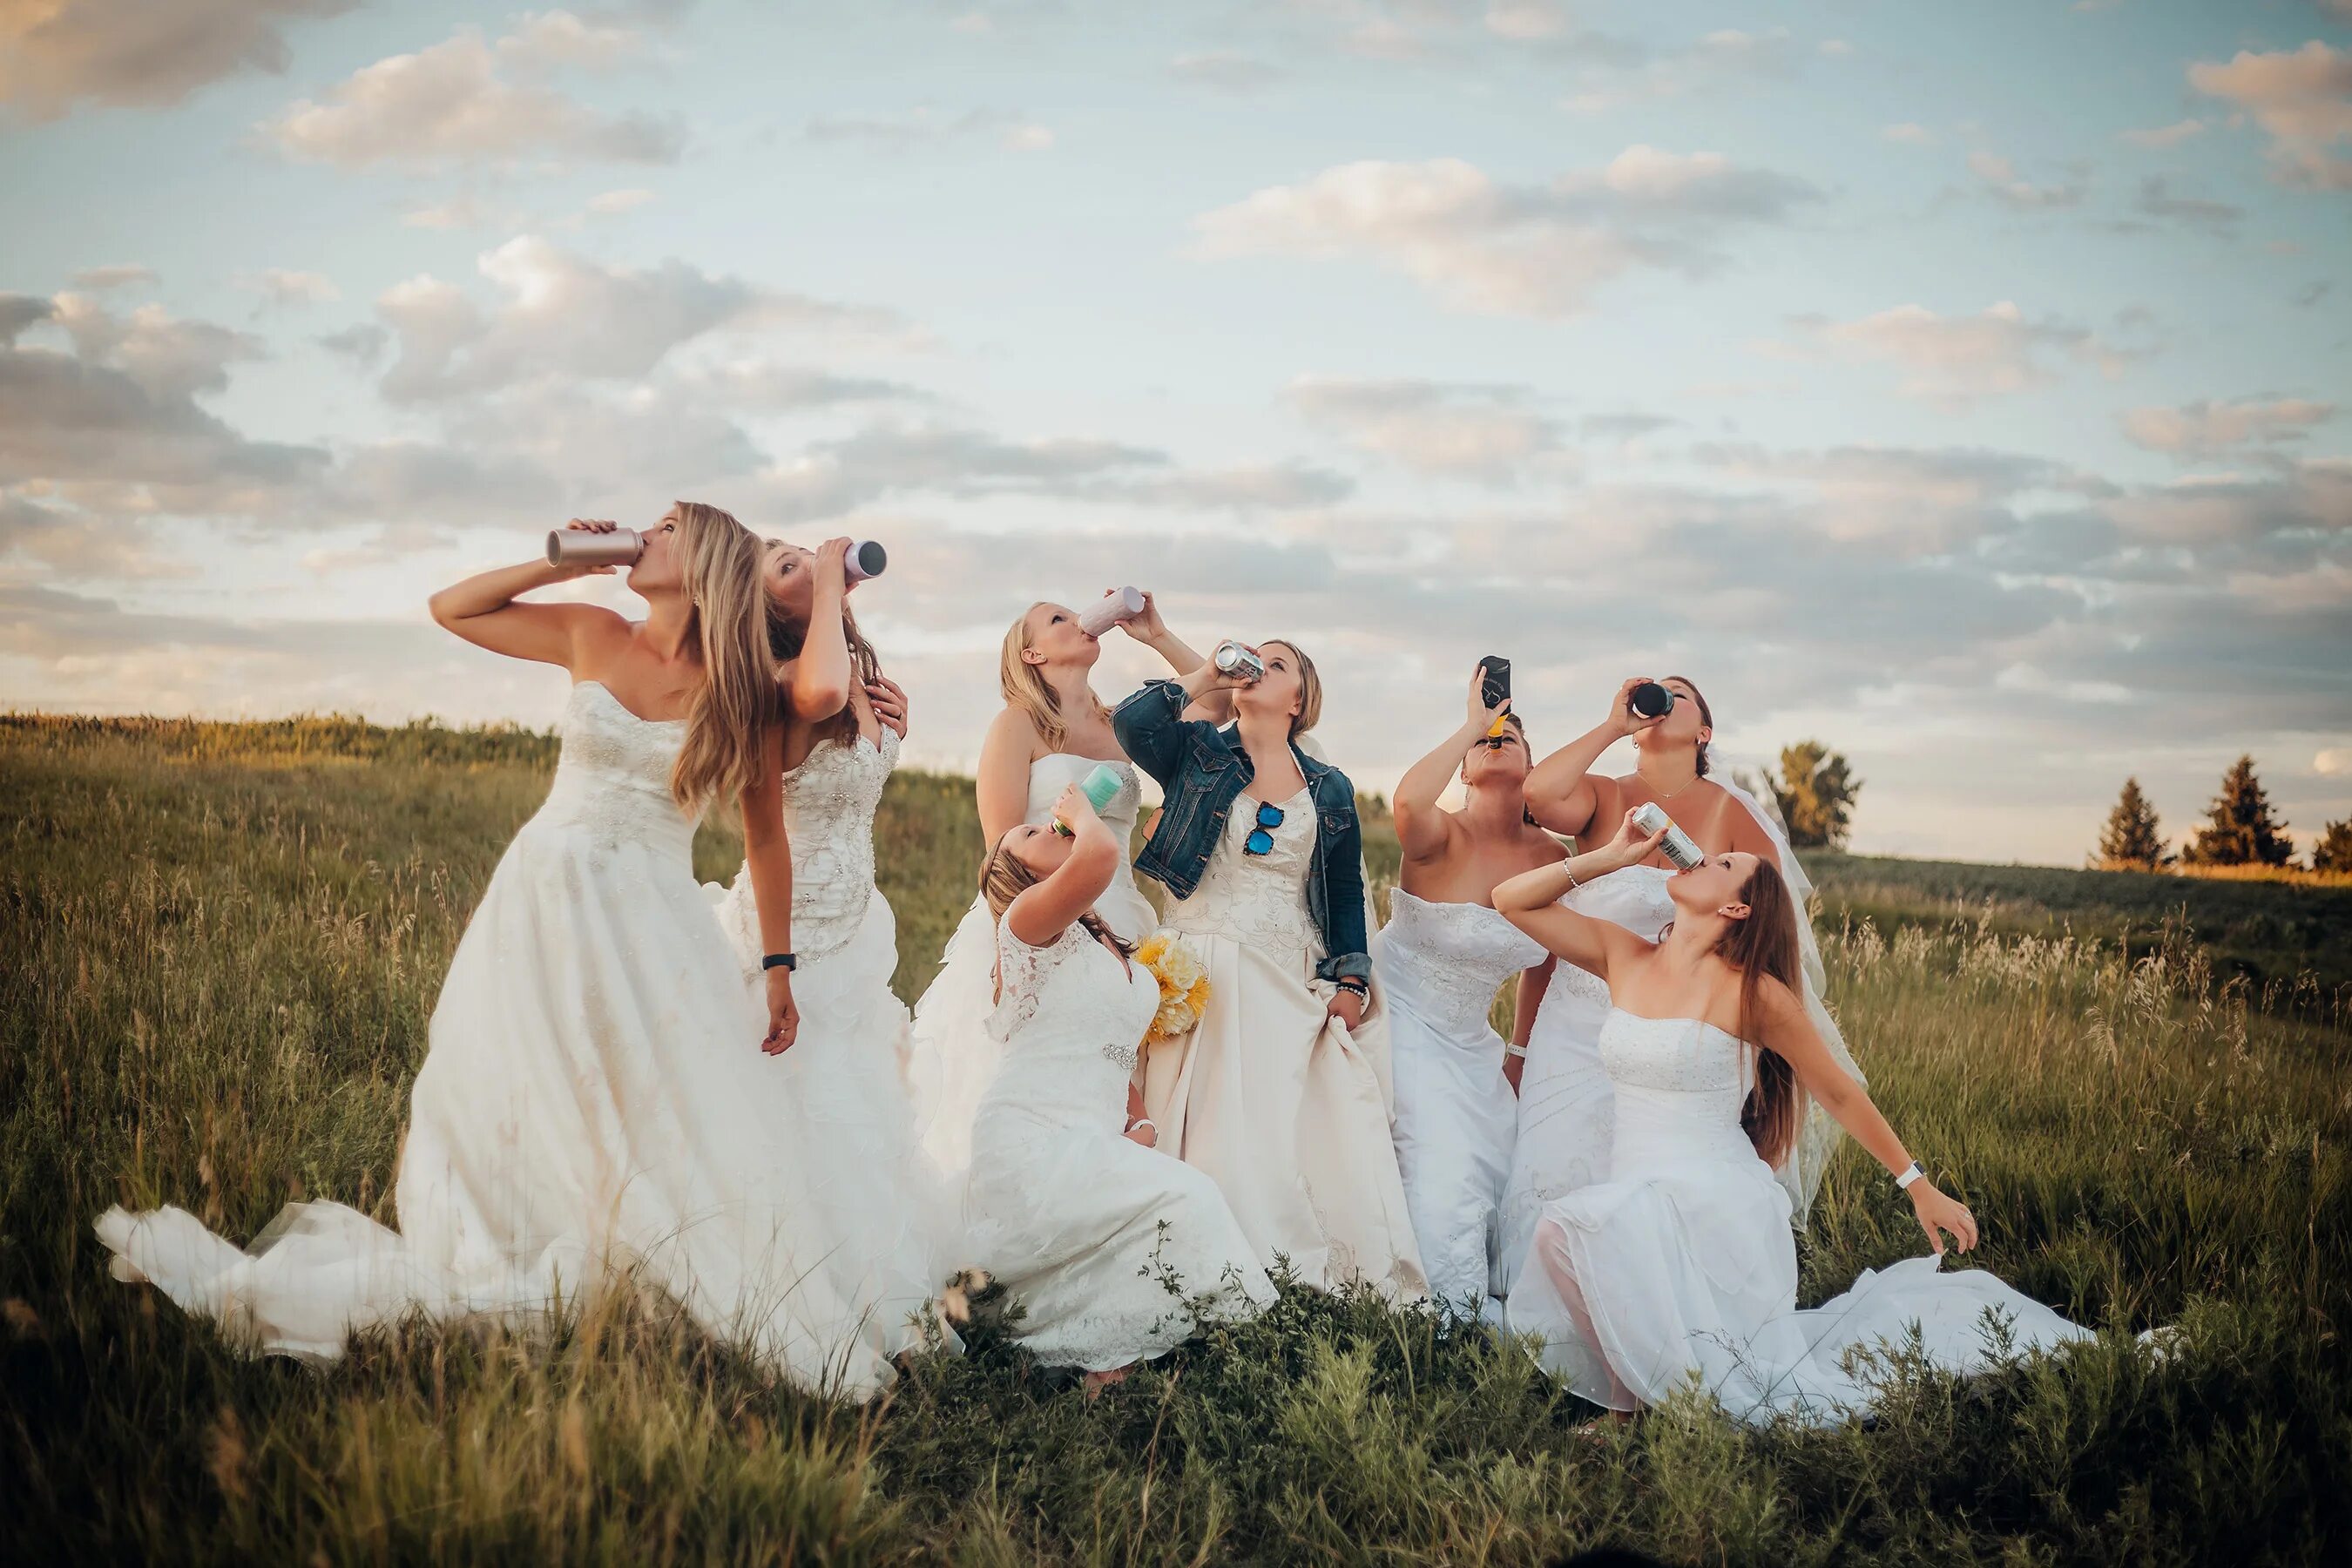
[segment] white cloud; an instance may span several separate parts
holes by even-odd
[[[152,268],[142,264],[110,264],[87,268],[75,274],[73,279],[77,287],[94,291],[103,291],[121,288],[152,286],[159,281],[158,275]]]
[[[1891,364],[1902,374],[1897,390],[1903,395],[1952,406],[2046,384],[2060,379],[2055,362],[2089,363],[2112,371],[2126,354],[2083,328],[2052,321],[2030,321],[2015,303],[2002,300],[1972,316],[1943,316],[1916,304],[1905,304],[1850,322],[1806,319],[1798,324],[1833,356],[1862,363]]]
[[[2145,148],[2158,149],[2169,148],[2205,132],[2208,127],[2201,119],[2191,117],[2163,127],[2127,130],[2122,133],[2122,140]]]
[[[1521,41],[1551,39],[1565,36],[1571,29],[1572,18],[1566,8],[1551,0],[1503,0],[1487,7],[1483,22],[1488,31],[1498,37]]]
[[[1235,93],[1246,93],[1271,84],[1286,74],[1278,67],[1238,52],[1220,50],[1191,53],[1176,57],[1170,64],[1170,73],[1179,80]]]
[[[2340,776],[2352,775],[2352,747],[2336,747],[2322,750],[2314,757],[2313,771],[2324,776]]]
[[[676,117],[597,110],[541,82],[509,80],[501,66],[516,65],[534,75],[550,64],[617,64],[577,36],[568,45],[551,41],[549,15],[525,19],[524,31],[493,44],[470,26],[417,53],[392,56],[362,68],[317,100],[300,100],[262,129],[289,157],[352,169],[384,163],[420,171],[472,164],[502,165],[536,158],[594,162],[674,163],[683,143],[684,131]]]
[[[1562,478],[1573,470],[1573,459],[1563,450],[1559,424],[1538,410],[1523,388],[1453,385],[1416,380],[1380,381],[1323,376],[1300,376],[1288,386],[1286,399],[1310,424],[1331,432],[1353,447],[1426,474],[1501,485],[1516,484],[1538,465]]]
[[[586,211],[596,216],[614,216],[629,212],[656,199],[656,192],[644,188],[625,188],[604,192],[591,198],[586,205]]]
[[[677,347],[724,326],[780,325],[875,331],[896,325],[887,313],[766,290],[738,278],[711,276],[676,259],[646,269],[604,266],[534,237],[521,237],[480,256],[478,268],[501,298],[487,311],[456,285],[425,275],[394,286],[377,300],[377,314],[396,333],[399,356],[382,382],[384,396],[397,403],[478,393],[542,375],[625,380],[648,374]]]
[[[341,298],[341,291],[331,279],[316,272],[268,268],[248,280],[248,286],[262,295],[267,304],[280,308],[291,308],[333,301]]]
[[[2273,443],[2296,440],[2334,416],[2334,405],[2307,400],[2289,399],[2273,401],[2199,402],[2177,407],[2142,407],[2129,410],[2121,417],[2125,434],[2137,446],[2187,459],[2210,457],[2252,443]]]
[[[334,15],[349,8],[352,0],[16,0],[0,7],[0,100],[36,121],[58,118],[83,99],[107,105],[153,108],[179,103],[197,88],[247,68],[283,74],[290,55],[279,27],[287,20]]]
[[[1633,102],[1673,99],[1721,90],[1727,85],[1760,79],[1791,78],[1805,56],[1786,27],[1763,32],[1727,29],[1708,33],[1685,47],[1647,57],[1638,64],[1605,63],[1587,68],[1580,75],[1581,85],[1563,100],[1563,106],[1577,114],[1598,115]]]
[[[1736,230],[1780,221],[1819,194],[1807,183],[1768,171],[1742,168],[1717,153],[1676,154],[1636,144],[1601,168],[1570,171],[1542,185],[1506,185],[1464,160],[1442,159],[1415,163],[1364,162],[1328,169],[1302,184],[1270,187],[1195,219],[1199,253],[1212,259],[1267,253],[1320,258],[1365,258],[1427,285],[1452,308],[1486,313],[1555,317],[1580,313],[1602,284],[1631,269],[1650,268],[1701,277],[1725,263],[1725,241]]]
[[[2086,194],[2086,184],[2078,173],[2061,183],[2039,184],[2019,176],[2012,160],[1981,151],[1971,153],[1967,165],[1979,181],[1981,189],[2001,204],[2017,210],[2044,210],[2078,206]]]
[[[2352,140],[2352,52],[2339,51],[2314,39],[2297,50],[2263,53],[2242,51],[2227,63],[2200,62],[2190,66],[2187,79],[2198,91],[2230,101],[2251,114],[2273,140],[2267,154],[2275,177],[2283,184],[2318,190],[2352,191],[2352,157],[2336,152],[2338,143]]]
[[[814,142],[862,144],[896,154],[922,148],[986,141],[1009,151],[1035,152],[1050,149],[1055,140],[1051,130],[1008,110],[975,109],[953,116],[927,105],[897,115],[820,116],[808,121],[803,131],[806,139]]]

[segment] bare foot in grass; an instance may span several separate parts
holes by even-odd
[[[1131,1366],[1122,1366],[1115,1369],[1086,1373],[1083,1382],[1086,1397],[1090,1401],[1098,1398],[1106,1389],[1125,1380],[1131,1370]]]

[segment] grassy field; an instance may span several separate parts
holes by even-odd
[[[0,891],[0,1560],[241,1563],[1538,1563],[1601,1544],[1702,1563],[2284,1563],[2326,1561],[2352,1521],[2352,1362],[2339,1338],[2352,1303],[2352,1025],[2341,995],[2293,973],[2343,962],[2344,906],[2273,887],[1825,858],[1823,935],[1834,1004],[1890,1117],[1984,1221],[1982,1264],[2078,1319],[2119,1331],[2180,1326],[2161,1363],[2116,1342],[1963,1385],[1909,1369],[1874,1430],[1751,1435],[1685,1408],[1587,1437],[1589,1409],[1545,1386],[1516,1351],[1431,1316],[1293,1290],[1266,1319],[1178,1352],[1094,1404],[984,1330],[966,1358],[930,1357],[885,1402],[859,1410],[804,1399],[645,1303],[527,1342],[414,1327],[323,1374],[239,1359],[205,1328],[108,1277],[88,1221],[108,1203],[178,1202],[244,1237],[298,1194],[350,1200],[380,1215],[432,1004],[450,952],[505,841],[542,795],[552,748],[542,737],[305,723],[251,727],[0,720],[0,786],[9,803]],[[979,845],[961,780],[895,779],[878,828],[882,872],[902,923],[901,994],[919,990],[964,901]],[[1832,1169],[1801,1257],[1808,1301],[1919,1246],[1906,1206],[1851,1149]],[[731,845],[707,833],[697,852],[704,876],[732,870]]]

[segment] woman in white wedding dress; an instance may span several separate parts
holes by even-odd
[[[948,1275],[966,1263],[950,1195],[916,1158],[911,1111],[900,1072],[908,1014],[890,987],[898,959],[895,913],[875,882],[874,818],[906,731],[905,693],[886,677],[846,607],[845,539],[832,539],[814,552],[778,541],[766,543],[761,580],[770,603],[770,647],[788,693],[782,774],[782,815],[791,849],[796,1039],[777,1065],[774,1139],[786,1151],[798,1205],[792,1223],[795,1247],[834,1299],[867,1304],[858,1354],[868,1367],[950,1331],[922,1316]],[[728,888],[706,884],[749,988],[761,984],[764,952],[751,868],[747,864]]]
[[[1397,786],[1391,806],[1402,858],[1389,921],[1372,939],[1370,953],[1383,986],[1394,1089],[1393,1142],[1432,1298],[1461,1312],[1486,1312],[1496,1213],[1510,1164],[1517,1103],[1506,1072],[1506,1047],[1487,1020],[1497,988],[1517,973],[1523,1000],[1549,954],[1496,913],[1488,901],[1497,882],[1563,858],[1562,849],[1527,817],[1522,787],[1531,761],[1517,716],[1483,701],[1483,668],[1471,677],[1465,722],[1410,770]],[[1441,810],[1439,795],[1457,774],[1466,789],[1461,812]]]
[[[1695,684],[1671,675],[1661,682],[1676,699],[1665,716],[1643,719],[1629,704],[1639,677],[1622,682],[1602,723],[1537,764],[1525,786],[1530,809],[1545,828],[1580,838],[1618,820],[1624,811],[1654,801],[1709,854],[1738,850],[1772,860],[1805,911],[1811,888],[1780,825],[1752,795],[1712,766],[1712,710]],[[1508,1297],[1543,1205],[1608,1175],[1612,1095],[1599,1046],[1611,1005],[1599,978],[1573,965],[1554,965],[1547,982],[1536,989],[1520,1076],[1517,1137],[1498,1222],[1493,1287],[1497,1297]],[[1565,907],[1652,939],[1675,917],[1668,887],[1673,868],[1654,853],[1643,864],[1570,890]],[[1801,1229],[1841,1131],[1818,1106],[1807,1109],[1794,1146],[1775,1170],[1790,1198],[1792,1225]],[[1845,1073],[1863,1078],[1822,997],[1826,979],[1808,916],[1800,912],[1801,992],[1816,1031]],[[1590,771],[1607,747],[1630,737],[1640,757],[1635,773],[1617,778]]]
[[[108,1213],[97,1225],[121,1278],[151,1279],[188,1310],[218,1319],[253,1348],[321,1363],[340,1356],[348,1337],[410,1316],[520,1323],[618,1291],[650,1290],[679,1302],[697,1322],[809,1386],[863,1393],[889,1373],[857,1339],[872,1303],[835,1296],[793,1230],[801,1205],[778,1060],[798,1028],[788,968],[748,987],[691,871],[691,837],[704,804],[740,795],[763,950],[790,952],[791,869],[779,802],[782,735],[766,638],[759,541],[717,508],[681,502],[650,531],[628,584],[649,605],[642,624],[584,603],[518,603],[525,592],[583,574],[535,563],[481,574],[434,596],[436,620],[469,641],[512,657],[563,665],[576,679],[560,724],[562,750],[546,803],[514,837],[466,929],[434,1011],[394,1185],[397,1233],[338,1203],[290,1204],[246,1253],[177,1209]]]
[[[1135,882],[1129,857],[1141,802],[1139,779],[1111,731],[1108,715],[1088,681],[1102,649],[1098,639],[1081,628],[1077,613],[1059,604],[1038,603],[1011,625],[1001,649],[1000,683],[1005,704],[986,731],[975,784],[982,842],[993,847],[1012,826],[1042,825],[1065,789],[1106,763],[1122,776],[1122,788],[1101,813],[1120,846],[1120,860],[1095,910],[1120,940],[1139,943],[1156,923],[1157,915]],[[940,969],[915,1006],[907,1066],[922,1148],[940,1172],[958,1177],[970,1160],[972,1119],[1002,1056],[984,1025],[994,1005],[996,923],[982,898],[976,897],[943,952]],[[1152,595],[1145,594],[1145,610],[1120,628],[1183,672],[1202,663],[1199,655],[1169,630]],[[1223,714],[1222,697],[1202,711]]]
[[[1939,1273],[1947,1232],[1965,1252],[1978,1240],[1974,1216],[1926,1177],[1864,1091],[1823,1046],[1799,993],[1798,908],[1771,861],[1745,851],[1716,855],[1669,879],[1675,920],[1658,942],[1559,905],[1572,880],[1564,868],[1538,868],[1496,889],[1496,909],[1564,961],[1602,979],[1612,1001],[1599,1047],[1616,1101],[1607,1176],[1546,1205],[1507,1312],[1509,1328],[1539,1340],[1542,1363],[1580,1396],[1619,1413],[1662,1403],[1693,1381],[1738,1421],[1832,1424],[1866,1412],[1874,1398],[1866,1352],[1907,1349],[1913,1329],[1930,1365],[1965,1374],[1986,1369],[2004,1352],[2046,1351],[2095,1336],[1981,1270]],[[1851,1132],[1904,1188],[1935,1253],[1864,1273],[1849,1291],[1816,1309],[1799,1311],[1790,1197],[1772,1171],[1798,1134],[1803,1091]],[[1638,837],[1629,811],[1609,851],[1617,866],[1633,866],[1656,845]],[[1999,1347],[1989,1334],[1988,1311],[2007,1321]]]
[[[1362,1282],[1393,1300],[1420,1300],[1427,1289],[1390,1131],[1384,1015],[1372,985],[1355,790],[1345,774],[1305,754],[1297,741],[1320,713],[1321,688],[1312,662],[1292,643],[1268,640],[1259,650],[1265,673],[1246,684],[1202,664],[1181,681],[1153,681],[1121,702],[1113,719],[1121,744],[1161,785],[1168,800],[1137,867],[1171,891],[1166,928],[1182,934],[1206,971],[1211,991],[1198,1026],[1181,1037],[1154,1041],[1144,1059],[1142,1094],[1164,1149],[1213,1177],[1270,1272],[1285,1258],[1301,1283],[1330,1290]],[[1185,716],[1204,694],[1230,689],[1237,721],[1225,728]]]
[[[985,1023],[1003,1055],[975,1116],[966,1204],[975,1257],[1023,1310],[1012,1331],[1043,1363],[1085,1368],[1092,1390],[1182,1342],[1206,1321],[1247,1316],[1273,1300],[1276,1293],[1213,1182],[1150,1147],[1152,1128],[1129,1114],[1130,1082],[1139,1044],[1160,1004],[1158,984],[1097,911],[1100,897],[1126,867],[1125,845],[1073,784],[1048,814],[1071,831],[1020,824],[1000,837],[982,870],[982,895],[994,921],[1000,994]]]

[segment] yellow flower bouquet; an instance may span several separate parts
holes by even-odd
[[[1192,1031],[1203,1017],[1212,990],[1203,964],[1174,931],[1157,931],[1139,947],[1134,957],[1157,979],[1160,1004],[1144,1037],[1147,1044],[1175,1038]]]

